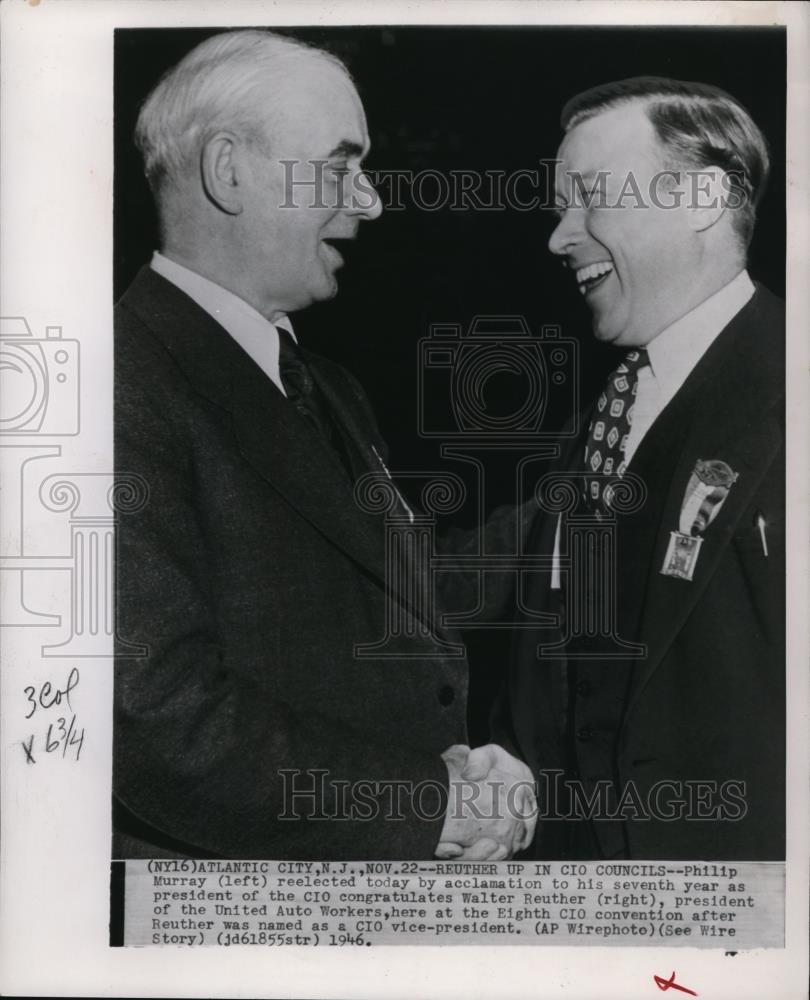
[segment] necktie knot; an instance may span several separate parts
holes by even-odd
[[[311,395],[313,388],[312,376],[300,350],[289,331],[279,327],[278,331],[279,341],[279,370],[282,383],[289,399],[294,403]]]
[[[314,379],[303,353],[289,332],[279,327],[279,370],[281,381],[288,399],[297,412],[310,424],[335,454],[351,481],[354,477],[351,459],[341,431],[328,400]]]
[[[646,348],[638,348],[629,351],[609,377],[607,387],[613,386],[616,392],[621,393],[629,391],[635,395],[639,371],[644,367],[649,365],[649,357]]]
[[[637,371],[649,364],[649,356],[646,348],[642,347],[638,347],[631,350],[626,354],[620,366],[625,366],[632,371]]]

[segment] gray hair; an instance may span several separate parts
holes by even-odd
[[[135,131],[135,142],[143,156],[146,176],[155,196],[159,195],[166,184],[186,172],[209,136],[224,128],[241,131],[249,140],[264,141],[254,94],[259,87],[288,74],[293,64],[312,59],[326,60],[350,76],[343,62],[328,52],[295,39],[269,31],[251,29],[221,33],[202,42],[166,73],[146,99],[140,111]]]

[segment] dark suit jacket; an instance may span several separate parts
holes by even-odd
[[[354,646],[382,639],[386,618],[383,518],[360,511],[339,460],[223,328],[172,284],[145,268],[116,307],[115,374],[115,456],[118,475],[137,474],[149,485],[146,506],[119,517],[117,611],[121,638],[148,646],[148,656],[116,661],[114,734],[115,856],[210,853],[217,856],[283,858],[431,858],[444,818],[436,794],[424,793],[421,815],[437,815],[433,821],[414,815],[409,794],[374,782],[434,782],[437,789],[446,786],[446,768],[439,755],[449,744],[466,741],[466,659],[428,657],[431,648],[405,610],[405,631],[397,659],[355,659]],[[351,439],[361,470],[381,471],[372,446],[385,453],[365,396],[345,370],[311,354],[310,367]],[[356,818],[332,819],[342,794]],[[369,783],[343,792],[332,782]],[[296,812],[313,818],[279,818]]]
[[[554,643],[554,627],[516,631],[507,683],[493,714],[493,738],[524,758],[536,773],[558,769],[592,795],[599,781],[613,785],[611,810],[631,785],[624,818],[592,823],[596,856],[674,859],[779,859],[784,857],[785,623],[784,315],[781,303],[761,287],[718,337],[646,435],[628,468],[645,482],[648,498],[637,512],[617,517],[616,587],[619,637],[646,646],[642,659],[580,661],[538,658],[538,645]],[[660,573],[671,531],[676,530],[686,488],[697,459],[722,459],[739,475],[715,521],[707,529],[692,582]],[[534,611],[559,613],[559,599],[551,592],[548,572],[534,575],[526,605]],[[536,839],[537,854],[548,858],[559,853],[561,822],[541,818]],[[552,553],[557,516],[540,518],[532,542],[533,552]],[[659,805],[672,819],[647,819],[631,800],[635,791],[643,807]],[[561,461],[562,469],[581,469],[582,440]],[[766,524],[767,557],[757,524],[761,514]],[[541,794],[555,783],[540,781]],[[541,809],[554,809],[550,798]]]

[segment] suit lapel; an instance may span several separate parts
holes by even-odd
[[[341,463],[313,427],[289,406],[279,390],[219,324],[185,294],[149,268],[143,268],[120,304],[134,312],[155,334],[197,391],[231,415],[240,453],[273,488],[283,495],[293,508],[327,538],[382,581],[384,577],[384,547],[381,519],[362,512],[357,506]],[[357,440],[363,440],[360,430],[356,427]]]
[[[397,497],[398,515],[412,513],[383,462],[381,453],[385,450],[385,445],[378,435],[371,432],[370,423],[374,422],[350,391],[344,391],[345,381],[339,382],[330,376],[325,359],[306,353],[312,373],[332,408],[334,417],[340,424],[352,446],[356,477],[369,472],[390,480]],[[459,638],[456,630],[441,625],[441,615],[425,615],[431,610],[424,600],[415,600],[410,588],[418,584],[422,575],[418,570],[405,579],[399,574],[392,574],[385,582],[406,609],[438,636],[452,643],[457,643]],[[360,509],[352,491],[350,500],[359,514]],[[379,538],[377,543],[382,551],[382,542]]]
[[[284,496],[295,510],[325,536],[382,581],[384,577],[382,525],[380,519],[361,511],[354,499],[352,487],[339,461],[315,429],[295,411],[255,365],[240,373],[238,383],[233,385],[233,405],[234,427],[242,455],[268,482]]]
[[[331,413],[351,452],[350,459],[355,479],[367,472],[386,474],[375,451],[375,447],[368,418],[347,392],[340,391],[343,387],[343,379],[339,384],[334,377],[330,377],[325,360],[309,352],[305,352],[312,375],[331,409]]]
[[[629,586],[622,588],[622,601],[642,608],[638,638],[647,645],[647,656],[636,675],[628,707],[630,711],[705,590],[733,536],[737,524],[764,476],[781,437],[780,424],[774,408],[784,391],[783,334],[780,315],[767,292],[759,291],[716,339],[694,371],[649,432],[630,467],[644,478],[649,490],[649,508],[640,519],[629,519],[625,529],[633,534],[620,545],[623,554],[634,549],[630,564],[618,567]],[[698,459],[721,459],[739,474],[716,520],[707,528],[692,582],[663,575],[661,571],[671,531],[677,530],[685,490]],[[632,592],[632,577],[643,584],[643,592]]]

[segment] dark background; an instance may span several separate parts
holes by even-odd
[[[772,155],[771,179],[761,205],[748,268],[754,278],[784,296],[785,29],[505,27],[353,27],[284,29],[286,33],[332,50],[350,66],[366,110],[372,146],[366,165],[369,170],[536,170],[539,160],[554,158],[560,139],[559,112],[568,97],[597,84],[634,75],[667,76],[716,84],[744,103],[766,136]],[[535,332],[544,324],[560,324],[563,335],[580,340],[582,398],[595,394],[612,363],[612,352],[593,343],[587,310],[571,278],[545,248],[555,220],[548,211],[424,211],[410,207],[361,226],[360,237],[347,251],[338,298],[295,315],[296,333],[307,346],[346,365],[365,386],[391,450],[391,469],[463,469],[439,456],[440,441],[420,437],[417,413],[418,340],[428,334],[431,323],[460,323],[465,329],[474,315],[523,315]],[[115,119],[114,286],[117,299],[158,244],[156,218],[140,160],[131,138],[140,104],[165,70],[216,30],[118,29],[115,42]],[[472,672],[471,739],[475,743],[486,740],[486,713],[506,651],[506,632],[471,632],[468,638]],[[506,460],[494,458],[487,464],[487,505],[510,500],[513,474]],[[511,413],[511,400],[526,390],[504,373],[486,382],[487,404],[494,412]],[[555,430],[569,414],[552,406],[542,429]]]

